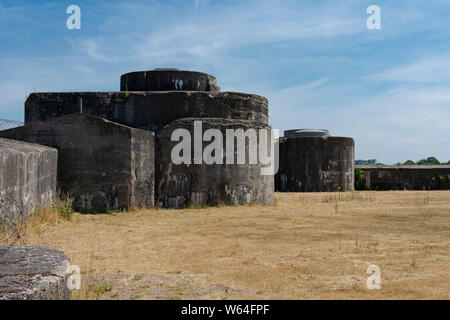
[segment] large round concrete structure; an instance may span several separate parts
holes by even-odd
[[[156,198],[164,207],[175,208],[182,208],[190,206],[216,205],[273,204],[274,194],[274,175],[263,175],[261,170],[264,166],[258,161],[252,164],[250,158],[251,148],[256,146],[245,139],[245,164],[237,164],[237,156],[233,165],[226,160],[226,155],[232,153],[234,157],[238,150],[238,142],[235,143],[235,149],[230,151],[227,147],[227,130],[231,129],[235,131],[241,129],[245,132],[252,128],[257,135],[260,129],[271,130],[267,125],[252,121],[217,118],[187,118],[174,121],[157,132],[156,168]],[[223,146],[223,152],[218,156],[222,159],[221,163],[206,164],[203,157],[206,147],[216,140],[212,139],[208,142],[200,140],[201,149],[200,158],[200,163],[195,164],[195,148],[194,144],[197,139],[202,139],[202,133],[195,132],[195,123],[201,123],[201,129],[203,133],[210,129],[217,129],[221,134],[224,140],[218,143]],[[178,163],[171,157],[175,146],[179,144],[179,140],[172,141],[172,134],[179,129],[183,130],[191,136],[190,147],[191,155],[187,155],[190,163]],[[270,140],[267,138],[267,156],[271,151]],[[182,154],[189,151],[183,150]]]
[[[94,116],[99,117],[125,125],[136,128],[155,131],[174,120],[189,117],[216,117],[233,119],[252,120],[266,124],[268,123],[268,100],[260,96],[246,93],[191,91],[170,91],[150,92],[84,92],[62,93],[34,93],[29,96],[25,104],[25,122],[30,123],[48,120],[68,114],[80,112],[79,100],[82,100],[82,112]]]
[[[170,140],[175,129],[184,129],[192,133],[194,121],[202,121],[205,129],[217,129],[225,134],[226,129],[257,130],[263,128],[268,129],[268,100],[261,96],[245,93],[221,92],[214,77],[205,73],[172,69],[154,69],[156,70],[131,72],[121,76],[120,92],[92,92],[34,93],[29,96],[25,104],[25,125],[35,128],[39,127],[39,123],[47,122],[52,129],[56,124],[53,119],[73,114],[83,114],[83,119],[93,117],[111,121],[114,127],[122,128],[116,124],[124,125],[132,129],[141,129],[155,133],[154,158],[146,152],[144,157],[138,161],[141,167],[151,162],[155,167],[155,202],[162,202],[164,207],[177,208],[200,205],[266,203],[273,203],[274,181],[273,174],[268,176],[261,175],[262,166],[257,164],[217,164],[175,165],[171,158],[172,147],[177,143]],[[120,184],[114,181],[107,184],[116,191],[119,186],[133,190],[133,180],[120,179],[126,183]],[[63,135],[67,145],[78,144],[79,137],[71,130]],[[146,147],[145,139],[135,139],[131,137],[130,143],[138,151]],[[127,160],[129,148],[120,146],[120,150],[111,147],[106,151],[114,150],[115,155],[110,158],[117,161],[123,148]],[[98,125],[102,131],[98,131],[92,141],[100,140],[100,146],[108,139],[102,132],[104,125]],[[93,180],[81,188],[88,190],[92,186],[101,193],[111,189],[98,188]],[[103,162],[95,158],[94,173],[101,172],[104,167]],[[151,182],[151,176],[135,174],[138,179]],[[38,130],[31,130],[30,139],[35,135],[46,136]],[[70,172],[77,166],[74,162],[64,172]],[[58,173],[61,185],[64,174]],[[131,153],[131,161],[136,160]],[[149,196],[145,200],[153,201]],[[74,183],[70,180],[69,187]],[[146,136],[143,132],[139,136]]]
[[[286,137],[280,138],[279,170],[275,179],[276,191],[285,192],[320,192],[349,191],[354,190],[354,139],[345,137],[335,137],[324,134],[324,136],[314,136],[318,131],[308,132],[304,130],[298,130],[300,134],[296,135],[291,130]]]
[[[161,68],[149,71],[140,71],[128,73],[121,76],[121,91],[174,91],[178,90],[189,91],[200,91],[219,92],[220,88],[216,84],[216,78],[210,75],[204,73],[191,71],[182,71],[172,68]]]

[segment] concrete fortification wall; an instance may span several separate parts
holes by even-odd
[[[29,141],[56,148],[59,152],[58,171],[58,185],[62,192],[74,197],[74,209],[84,212],[104,212],[108,210],[121,209],[132,207],[151,207],[154,203],[154,146],[155,140],[154,133],[136,129],[121,125],[99,118],[77,113],[53,119],[48,121],[32,123],[25,126],[0,132],[0,136],[15,139]]]
[[[290,131],[290,137],[280,138],[280,165],[279,170],[275,178],[276,190],[283,192],[318,192],[349,191],[354,190],[354,142],[352,138],[340,137],[331,137],[325,132],[323,136],[312,136],[304,132],[296,136]]]
[[[249,129],[271,129],[268,126],[250,121],[215,118],[189,118],[175,121],[167,125],[157,133],[157,167],[156,171],[157,199],[164,207],[181,208],[189,206],[216,205],[221,204],[228,205],[273,203],[274,191],[274,176],[261,175],[262,164],[250,164],[249,157],[249,144],[245,143],[245,164],[227,164],[224,153],[233,152],[226,148],[226,129],[241,129],[245,132]],[[174,164],[171,159],[171,153],[178,141],[171,141],[171,134],[178,129],[186,129],[190,134],[191,154],[194,155],[194,142],[195,138],[194,125],[195,121],[201,121],[204,132],[211,128],[219,130],[222,134],[223,140],[222,144],[224,152],[222,164],[211,164],[207,165],[201,160],[203,164],[195,164],[192,156],[191,164]],[[212,142],[202,142],[203,150]],[[267,149],[270,156],[270,144]]]
[[[372,190],[450,190],[450,165],[438,166],[433,166],[405,165],[403,166],[356,166],[356,169],[362,170],[362,180],[359,184],[359,189]]]
[[[40,145],[0,138],[0,210],[11,218],[17,218],[18,215],[29,215],[37,206],[44,206],[50,202],[56,194],[57,163],[58,153],[56,149],[51,148]]]
[[[80,112],[80,97],[83,113],[89,114],[132,127],[155,131],[177,119],[191,117],[213,117],[233,119],[252,120],[268,124],[268,102],[266,98],[251,94],[239,93],[173,91],[171,92],[94,92],[70,93],[34,93],[30,95],[25,104],[25,122],[28,123],[47,120],[67,114]]]

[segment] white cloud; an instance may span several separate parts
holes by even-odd
[[[82,42],[85,54],[94,59],[105,61],[113,55],[123,58],[144,60],[155,59],[159,62],[190,61],[197,59],[210,63],[222,57],[239,48],[278,42],[317,38],[327,38],[352,34],[363,31],[360,17],[349,14],[350,7],[338,7],[327,4],[323,6],[306,6],[299,11],[296,1],[260,1],[241,2],[232,6],[221,4],[209,5],[205,4],[196,17],[192,18],[182,14],[169,16],[167,21],[161,21],[157,15],[164,9],[142,6],[139,11],[146,12],[151,12],[149,20],[156,19],[161,23],[143,21],[143,28],[135,29],[132,36],[124,37],[120,30],[116,30],[111,21],[132,21],[135,14],[136,9],[129,11],[121,11],[121,16],[116,19],[112,17],[107,18],[108,29],[101,35],[87,39]],[[151,28],[144,27],[151,24]]]
[[[373,76],[373,79],[378,80],[383,80],[401,82],[415,82],[419,83],[434,82],[436,83],[444,81],[450,81],[450,69],[446,66],[450,66],[450,53],[429,56],[413,62],[407,65],[389,70],[384,71]]]

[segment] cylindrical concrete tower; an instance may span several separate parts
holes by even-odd
[[[354,141],[352,138],[340,137],[333,137],[325,130],[290,130],[285,133],[285,137],[280,139],[280,167],[275,179],[276,191],[285,192],[318,192],[349,191],[354,190]]]
[[[222,204],[226,205],[253,204],[272,204],[274,197],[274,175],[262,175],[263,166],[258,159],[255,163],[250,160],[259,150],[258,145],[265,142],[259,138],[260,129],[266,129],[269,134],[270,127],[259,122],[218,118],[187,118],[173,121],[157,132],[156,169],[156,187],[157,199],[164,207],[175,208],[182,208],[190,206],[215,205]],[[176,133],[176,141],[172,141],[172,136],[177,130],[188,136],[190,141],[182,140],[188,147],[182,150],[175,147],[181,143]],[[243,149],[239,149],[239,138],[228,139],[231,130],[238,134],[238,130],[242,130],[244,144]],[[214,137],[206,141],[202,140],[208,129],[212,129],[223,138]],[[218,156],[222,161],[214,161],[214,164],[207,164],[205,159],[206,155]],[[223,149],[219,154],[217,149],[213,152],[208,148],[214,142]],[[174,157],[181,155],[187,157],[188,161],[180,164]],[[267,157],[272,153],[270,139],[267,138]],[[238,164],[238,154],[245,155],[245,163]],[[232,165],[227,158],[231,153],[234,157]],[[234,144],[233,151],[228,146],[229,140]],[[252,134],[257,140],[252,142],[251,138]],[[201,147],[197,153],[195,144]],[[196,151],[200,161],[196,163]]]

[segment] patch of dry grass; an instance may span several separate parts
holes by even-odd
[[[74,298],[89,299],[167,299],[171,298],[182,299],[210,298],[219,299],[450,299],[450,191],[421,192],[417,191],[365,192],[346,193],[304,193],[276,194],[276,206],[223,207],[179,210],[151,210],[139,212],[114,213],[106,215],[74,215],[72,221],[60,220],[56,223],[38,223],[27,232],[27,244],[62,248],[73,264],[80,266],[83,274],[83,290],[72,293]],[[371,263],[381,267],[381,290],[368,290],[365,285],[367,277],[366,270]],[[108,290],[101,290],[102,286],[107,286]]]

